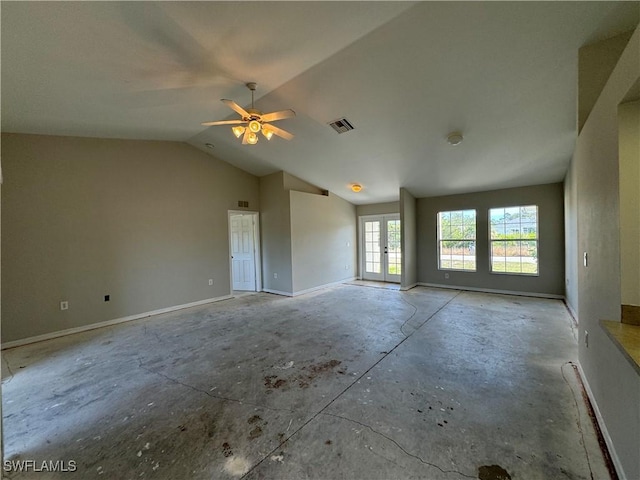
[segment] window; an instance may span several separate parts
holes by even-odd
[[[438,237],[439,259],[439,269],[448,270],[476,271],[476,210],[459,210],[455,211],[438,212]]]
[[[491,268],[491,273],[499,273],[533,275],[538,275],[538,207],[534,205],[490,209]]]

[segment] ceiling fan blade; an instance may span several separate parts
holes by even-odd
[[[274,112],[268,113],[261,116],[261,120],[264,122],[268,122],[280,120],[288,118],[295,117],[296,115],[295,111],[290,109]]]
[[[226,99],[222,99],[220,100],[224,103],[239,114],[244,118],[249,118],[250,114],[236,103],[234,101]]]
[[[246,123],[244,120],[225,120],[221,121],[217,121],[207,122],[201,123],[202,126],[207,126],[228,125],[232,125]]]
[[[242,139],[242,144],[244,145],[248,144],[248,140],[250,132],[249,128],[246,128]]]
[[[290,133],[271,124],[263,124],[263,129],[266,127],[270,130],[276,135],[287,140],[291,140],[294,136],[294,135]]]

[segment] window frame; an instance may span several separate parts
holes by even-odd
[[[523,205],[513,205],[497,207],[490,207],[488,210],[488,237],[489,273],[497,275],[512,275],[530,277],[540,277],[540,264],[539,260],[540,254],[539,216],[540,210],[539,205],[535,204],[525,204]],[[527,272],[514,272],[506,271],[506,264],[505,271],[498,271],[494,270],[494,249],[493,247],[495,242],[520,242],[520,248],[522,248],[522,242],[535,242],[535,256],[536,272],[531,273]],[[535,238],[525,238],[522,231],[519,232],[519,238],[503,239],[493,239],[493,233],[492,210],[504,210],[518,208],[520,217],[518,225],[522,226],[521,213],[523,208],[530,208],[535,207],[536,216],[535,221]],[[508,257],[505,254],[505,265]],[[520,260],[521,271],[522,269],[522,260]],[[507,226],[506,221],[501,224]],[[522,259],[522,255],[518,258]],[[526,223],[533,223],[531,222],[523,222]],[[523,228],[518,229],[523,230]]]
[[[471,273],[475,273],[478,271],[477,256],[478,218],[478,212],[477,208],[466,208],[454,210],[445,210],[437,212],[436,217],[436,232],[437,258],[438,270],[445,271],[453,271]],[[462,217],[462,223],[460,226],[464,228],[464,224],[465,212],[472,211],[474,216],[474,233],[473,238],[441,238],[441,214],[449,214],[460,213]],[[463,252],[463,268],[442,267],[442,242],[456,242],[473,243],[473,269],[468,268],[464,268],[465,259],[465,255]],[[453,258],[451,262],[453,266]]]

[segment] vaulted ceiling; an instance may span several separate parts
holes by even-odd
[[[259,176],[282,169],[357,204],[397,200],[399,187],[405,187],[417,197],[478,191],[562,181],[571,157],[576,137],[577,54],[579,47],[635,28],[640,20],[640,2],[122,2],[2,2],[1,63],[2,130],[8,132],[182,141]],[[252,99],[244,83],[257,81],[256,107],[262,111],[294,109],[298,116],[277,123],[296,136],[291,142],[278,138],[242,146],[227,127],[202,127],[200,122],[238,117],[218,100],[228,97],[246,108]],[[356,129],[339,135],[327,123],[345,116]],[[445,142],[448,132],[461,130],[465,141],[455,148]],[[353,181],[365,187],[358,195],[348,189]]]

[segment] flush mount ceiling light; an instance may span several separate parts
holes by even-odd
[[[254,93],[256,89],[256,82],[251,82],[246,84],[247,88],[251,91],[251,108],[245,110],[232,100],[222,99],[221,101],[239,114],[243,118],[240,120],[231,120],[207,122],[202,123],[203,126],[233,125],[232,130],[233,134],[238,138],[242,137],[242,144],[249,144],[253,145],[258,143],[258,133],[261,132],[266,139],[270,140],[274,134],[284,139],[289,140],[293,138],[292,134],[269,123],[267,123],[293,117],[297,114],[292,110],[285,110],[264,114],[254,108]]]
[[[351,186],[351,190],[356,193],[360,192],[362,190],[362,186],[359,184],[352,184]]]
[[[463,142],[463,137],[461,133],[459,132],[451,132],[447,137],[447,141],[450,145],[455,146],[459,145]]]

